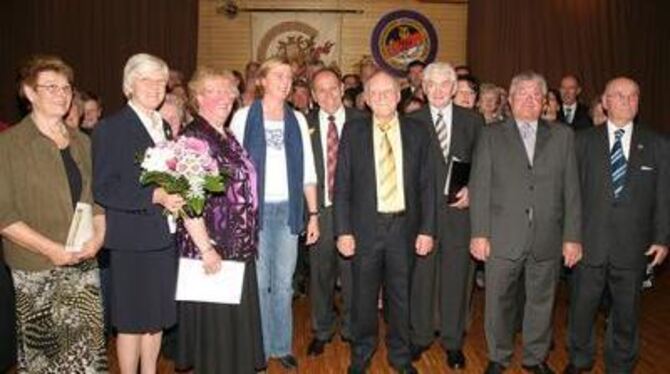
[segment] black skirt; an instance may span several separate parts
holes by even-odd
[[[241,374],[252,373],[265,368],[266,364],[263,345],[255,260],[246,261],[241,301],[239,305],[191,302],[178,302],[178,309],[176,367],[180,370],[193,369],[195,373],[237,373]]]
[[[177,256],[175,247],[170,247],[165,249],[153,251],[136,251],[110,250],[109,266],[110,280],[110,303],[111,325],[120,333],[135,334],[153,332],[157,332],[170,327],[176,323],[176,306],[175,297],[177,266]]]

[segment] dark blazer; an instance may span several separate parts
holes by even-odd
[[[514,260],[520,259],[529,249],[537,260],[555,259],[561,257],[561,246],[564,241],[580,242],[581,214],[579,183],[575,153],[573,131],[564,125],[539,120],[533,164],[529,164],[523,142],[514,119],[486,126],[478,139],[470,181],[470,210],[472,237],[486,237],[490,239],[492,256]]]
[[[589,114],[589,110],[588,106],[578,102],[575,113],[573,117],[573,121],[570,123],[567,122],[564,115],[564,111],[562,106],[558,112],[557,121],[565,123],[575,131],[589,128],[594,126],[591,118]]]
[[[120,250],[145,251],[166,248],[172,244],[172,239],[162,207],[151,202],[155,187],[151,186],[143,187],[139,181],[141,170],[137,157],[141,157],[148,147],[154,146],[154,143],[137,115],[131,107],[127,106],[118,112],[100,122],[93,134],[93,169],[94,177],[93,190],[95,201],[106,209],[106,223],[105,248]]]
[[[616,267],[623,268],[642,267],[646,262],[644,254],[651,244],[669,245],[670,241],[670,178],[667,145],[659,135],[635,123],[631,141],[625,185],[621,196],[615,201],[610,176],[610,148],[606,124],[578,133],[576,143],[582,197],[583,217],[583,243],[584,253],[583,262],[590,265],[601,265],[607,262]]]
[[[353,234],[356,239],[358,248],[370,247],[375,241],[377,206],[376,175],[374,153],[372,118],[367,118],[349,121],[343,130],[338,151],[338,163],[335,184],[334,213],[335,235]],[[413,241],[418,233],[432,235],[435,231],[434,159],[430,155],[430,136],[425,127],[411,118],[400,117],[400,128],[403,151],[403,173],[404,181],[405,213],[408,224],[406,228],[407,239]]]
[[[447,221],[445,231],[449,232],[443,237],[448,244],[461,246],[469,244],[470,234],[469,228],[470,226],[468,209],[460,209],[448,207],[444,193],[448,170],[448,164],[444,159],[429,105],[407,116],[417,120],[426,127],[431,136],[431,158],[437,160],[435,166],[435,187],[437,208],[447,207]],[[455,158],[463,162],[472,162],[472,157],[478,135],[485,123],[483,117],[476,112],[453,104],[452,122],[449,152],[448,158],[449,162]]]
[[[321,143],[321,139],[319,121],[319,109],[317,108],[309,113],[306,117],[309,129],[314,158],[316,174],[317,174],[317,200],[319,208],[324,206],[324,194],[325,172],[323,167],[325,154]],[[345,108],[345,124],[352,120],[367,118],[368,116],[362,111],[352,108]]]

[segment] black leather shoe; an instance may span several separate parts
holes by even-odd
[[[410,347],[410,353],[412,362],[420,360],[423,353],[424,352],[428,349],[428,347],[411,344]]]
[[[284,368],[289,370],[298,368],[298,363],[296,359],[293,355],[287,355],[278,358],[279,361]]]
[[[446,353],[448,366],[452,369],[464,369],[466,364],[466,360],[464,355],[461,350],[447,350]]]
[[[489,361],[488,365],[484,373],[487,374],[500,374],[504,373],[505,369],[506,368],[502,365],[498,363],[493,361]]]
[[[564,368],[563,373],[566,374],[579,374],[587,372],[589,370],[585,369],[577,368],[574,364],[570,363]]]
[[[313,338],[309,345],[307,352],[308,356],[318,356],[322,354],[326,345],[329,341],[327,340],[323,340],[315,338]]]
[[[555,374],[553,370],[545,363],[540,363],[540,364],[529,366],[523,366],[523,369],[528,372],[535,374]]]

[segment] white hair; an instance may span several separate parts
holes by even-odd
[[[432,77],[437,76],[445,76],[448,81],[455,82],[457,79],[457,75],[454,69],[451,64],[444,62],[433,62],[427,66],[424,70],[423,75],[423,82],[429,81]]]
[[[153,55],[145,53],[138,53],[129,58],[124,68],[123,75],[123,92],[125,96],[129,98],[132,91],[132,86],[137,78],[141,77],[149,73],[158,72],[164,75],[166,82],[169,76],[169,68],[165,61]]]
[[[546,96],[548,90],[547,85],[545,78],[541,75],[532,71],[527,71],[521,73],[514,76],[511,82],[509,90],[509,97],[513,96],[517,88],[520,83],[525,82],[532,81],[537,83],[540,89],[543,96]]]

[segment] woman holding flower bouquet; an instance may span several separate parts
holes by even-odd
[[[176,309],[175,294],[177,258],[173,233],[176,226],[165,211],[177,213],[185,202],[178,194],[169,194],[162,188],[143,186],[140,182],[141,168],[137,160],[146,149],[166,140],[166,127],[157,110],[164,98],[168,74],[167,64],[157,57],[146,54],[136,54],[126,62],[123,78],[123,90],[128,100],[128,105],[115,114],[102,120],[93,135],[94,199],[106,209],[108,227],[104,246],[110,250],[110,292],[111,322],[117,331],[117,353],[121,373],[136,374],[139,365],[143,374],[156,373],[156,364],[161,344],[162,331],[176,323]]]
[[[219,169],[227,175],[224,193],[207,196],[202,217],[182,219],[177,231],[177,246],[181,257],[196,259],[202,259],[206,274],[219,272],[222,259],[244,262],[245,266],[241,300],[237,305],[197,302],[178,302],[178,329],[176,365],[179,369],[193,369],[197,373],[253,373],[265,367],[255,261],[257,255],[258,237],[258,198],[256,186],[256,172],[248,156],[242,147],[224,126],[238,94],[233,76],[230,72],[201,67],[194,74],[188,85],[193,106],[197,111],[197,115],[181,134],[181,139],[197,139],[205,142]]]
[[[305,228],[305,207],[310,218],[306,226],[306,244],[311,245],[319,239],[318,214],[316,198],[316,174],[307,123],[303,115],[286,105],[286,99],[291,91],[292,75],[291,67],[287,62],[272,57],[262,64],[258,72],[258,80],[263,92],[262,99],[254,102],[248,107],[240,109],[234,116],[231,123],[231,130],[249,154],[258,175],[259,219],[260,233],[257,266],[264,348],[267,357],[277,358],[286,369],[297,368],[297,362],[291,351],[293,326],[292,321],[292,278],[295,268],[297,256],[298,236]]]

